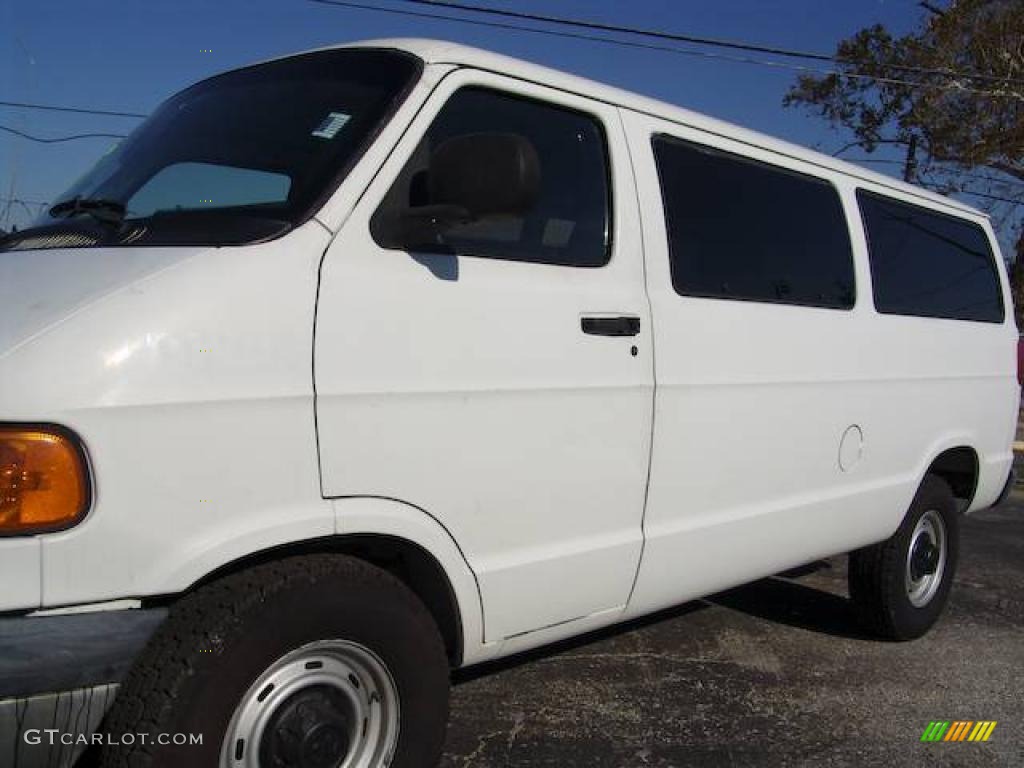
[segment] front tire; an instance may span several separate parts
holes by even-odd
[[[926,633],[937,621],[947,602],[959,557],[960,516],[950,486],[940,478],[928,475],[922,483],[899,529],[889,540],[850,553],[849,584],[851,600],[860,619],[868,630],[882,637],[897,640],[915,639]]]
[[[360,560],[344,556],[312,555],[257,566],[202,587],[179,602],[136,663],[117,698],[106,724],[108,746],[99,763],[105,768],[176,768],[187,765],[227,768],[380,768],[428,768],[440,760],[448,714],[449,668],[443,643],[434,621],[419,599],[394,576]],[[202,744],[154,744],[157,734],[202,734]],[[135,736],[130,744],[119,743],[122,734],[149,734],[144,744]]]

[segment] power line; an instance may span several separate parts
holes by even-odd
[[[900,160],[876,158],[843,158],[844,162],[857,163],[872,163],[879,164],[900,165],[900,166],[904,165],[904,161]]]
[[[763,53],[784,57],[825,62],[855,65],[857,62],[827,54],[770,46],[738,40],[705,37],[666,32],[647,28],[630,27],[548,15],[482,7],[450,0],[396,0],[403,3],[477,13],[491,16],[568,26],[596,31],[630,34],[675,42],[683,42],[748,52]],[[887,65],[889,69],[915,73],[936,75],[953,78],[960,77],[1000,84],[1009,83],[1024,85],[1024,80],[990,75],[908,65],[893,64]]]
[[[517,24],[466,18],[438,13],[383,7],[353,0],[306,0],[311,3],[419,18],[439,20],[470,25],[601,43],[637,49],[654,51],[777,68],[800,72],[830,75],[894,85],[904,85],[917,88],[928,87],[942,90],[972,93],[990,97],[1016,98],[1013,94],[995,92],[964,86],[929,84],[916,81],[830,69],[817,68],[799,64],[655,44],[616,39],[595,35],[526,27]]]
[[[0,197],[0,202],[5,202],[6,204],[0,214],[0,221],[8,221],[11,217],[13,206],[18,205],[29,217],[33,217],[37,214],[29,206],[36,207],[40,211],[46,208],[50,204],[39,201],[26,200],[18,197]]]
[[[963,194],[1019,206],[1024,206],[1024,200],[1020,200],[992,194],[964,189],[948,191],[940,185],[926,182],[922,180],[918,179],[916,183],[947,194]]]
[[[854,66],[856,62],[817,52],[803,51],[734,40],[689,35],[530,13],[480,7],[446,0],[394,0],[411,4],[451,9],[493,16],[533,21],[600,31],[629,34],[676,42],[684,42],[713,47]],[[730,56],[676,47],[660,46],[596,36],[567,33],[440,14],[389,8],[346,0],[307,0],[313,3],[384,13],[449,21],[459,23],[604,43],[608,44],[788,69],[921,87],[924,83],[872,75],[791,65],[776,61]],[[144,113],[0,100],[0,107],[136,119],[149,117]],[[1024,80],[1013,78],[941,69],[892,64],[887,69],[954,78],[963,78],[1001,84],[1024,85]],[[993,96],[1007,96],[1011,95],[964,87],[951,89]]]
[[[21,204],[37,206],[46,206],[50,203],[43,201],[31,200],[15,197],[0,197],[0,202],[20,203]]]
[[[996,184],[1009,185],[1023,183],[1012,177],[1001,178],[993,176],[971,172],[960,172],[952,170],[941,170],[941,172],[953,176],[964,178],[976,179],[980,181],[986,181]],[[898,166],[904,166],[906,162],[902,160],[881,158],[843,158],[847,162],[858,164],[880,164]]]
[[[924,83],[880,76],[816,68],[761,59],[733,56],[671,46],[662,46],[597,36],[547,30],[440,14],[390,8],[349,0],[307,0],[313,3],[384,13],[430,19],[595,42],[634,48],[805,72],[870,80],[881,83],[925,87]],[[856,63],[822,53],[794,50],[739,41],[695,36],[528,13],[477,7],[467,4],[437,0],[394,0],[400,2],[460,10],[496,16],[563,25],[595,30],[621,33],[742,51],[763,53],[792,58],[851,65]],[[0,100],[0,107],[136,119],[149,117],[144,113]],[[889,65],[888,69],[951,77],[960,77],[1002,84],[1024,84],[1024,80],[903,65]],[[950,89],[990,96],[1006,96],[1010,95],[966,87],[957,87]]]
[[[5,107],[32,110],[51,111],[114,117],[133,118],[145,118],[147,115],[139,113],[116,111],[102,110],[45,104],[7,101],[0,101],[0,107]]]
[[[47,208],[48,204],[40,201],[31,201],[16,197],[0,197],[0,202],[5,202],[6,204],[0,212],[0,222],[5,222],[10,220],[13,208],[16,205],[20,206],[23,211],[30,217],[34,217],[36,214],[30,206],[36,207],[40,210]]]
[[[948,194],[963,194],[1019,206],[1024,205],[1024,200],[1011,198],[990,193],[963,189],[949,190],[941,185],[933,182],[928,182],[918,177],[914,183]],[[891,159],[875,158],[857,158],[848,160],[848,162],[862,164],[870,163],[903,166],[905,161]],[[990,182],[998,184],[1013,183],[985,175],[966,173],[951,173],[950,175]]]
[[[35,136],[4,125],[0,125],[0,130],[34,142],[46,144],[51,144],[83,139],[103,138],[120,139],[126,138],[126,135],[105,133],[91,133],[79,134],[50,138]]]

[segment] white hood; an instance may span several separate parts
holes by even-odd
[[[175,264],[182,262],[208,249],[203,247],[144,248],[83,248],[0,252],[0,358],[8,354],[26,341],[67,319],[85,306]]]

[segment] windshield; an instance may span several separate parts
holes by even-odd
[[[344,49],[317,52],[249,67],[204,80],[171,98],[57,200],[57,204],[33,223],[33,241],[46,241],[46,235],[74,230],[86,245],[147,244],[237,244],[276,237],[312,216],[404,98],[419,72],[420,60],[396,50]],[[7,244],[12,246],[30,232],[24,231]]]

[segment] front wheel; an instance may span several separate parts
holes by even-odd
[[[135,665],[106,722],[108,747],[100,763],[107,768],[173,768],[186,765],[242,768],[427,768],[440,760],[448,712],[449,667],[440,634],[428,611],[411,591],[393,576],[358,559],[316,554],[258,566],[207,585],[179,602]],[[154,744],[160,734],[186,736],[185,744]],[[149,734],[144,743],[135,735],[131,744],[120,743],[122,734]]]
[[[849,565],[849,589],[854,608],[867,628],[882,637],[899,640],[915,639],[926,633],[938,619],[947,601],[959,556],[959,531],[960,517],[950,487],[940,478],[928,475],[922,483],[901,526],[889,540],[850,553]]]

